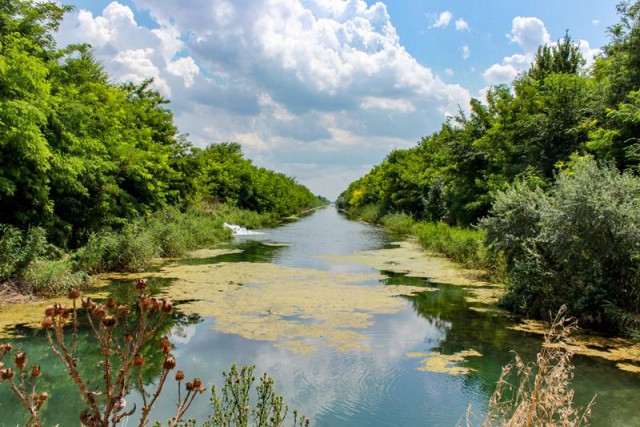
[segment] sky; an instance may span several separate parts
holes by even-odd
[[[489,86],[508,82],[528,68],[539,45],[558,41],[568,29],[589,62],[608,41],[606,29],[617,22],[615,0],[382,0],[75,0],[76,9],[67,15],[57,36],[59,45],[82,42],[91,44],[95,54],[115,81],[139,82],[153,77],[155,89],[168,98],[178,127],[197,146],[233,141],[241,143],[246,157],[257,165],[290,175],[316,193],[333,200],[353,181],[381,162],[392,149],[412,147],[423,137],[437,131],[448,116],[467,109],[471,97],[482,99]]]

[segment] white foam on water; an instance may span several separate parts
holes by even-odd
[[[224,227],[229,229],[232,230],[233,234],[236,235],[257,235],[264,234],[264,233],[253,231],[237,225],[231,224],[229,224],[225,222],[223,225]]]

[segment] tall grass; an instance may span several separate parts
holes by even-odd
[[[75,271],[74,273],[71,261],[67,258],[59,260],[39,260],[34,262],[28,266],[22,279],[23,292],[38,295],[58,295],[66,293],[72,289],[83,289],[87,287],[89,283],[89,277],[85,272]]]
[[[419,222],[414,225],[413,230],[421,245],[428,250],[443,254],[455,261],[467,267],[474,268],[481,268],[491,270],[495,270],[498,262],[497,258],[490,256],[486,248],[484,232],[478,230],[449,226],[443,223],[437,223]]]
[[[416,223],[414,219],[409,215],[402,213],[396,213],[384,216],[381,220],[382,224],[389,230],[395,233],[402,234],[411,234]]]
[[[135,221],[127,225],[120,232],[106,231],[92,235],[85,246],[78,250],[72,257],[76,271],[83,271],[93,274],[110,271],[127,272],[145,271],[149,268],[154,258],[161,257],[174,258],[184,256],[188,251],[217,244],[230,239],[232,235],[231,231],[223,226],[225,222],[252,228],[276,224],[279,218],[274,214],[262,214],[224,205],[196,205],[182,212],[175,208],[170,208],[157,212],[153,216]]]
[[[570,335],[577,327],[575,319],[569,319],[562,316],[566,313],[566,306],[563,306],[553,321],[549,331],[546,335],[542,348],[538,355],[535,363],[527,364],[516,354],[514,363],[504,367],[495,391],[490,400],[488,415],[482,426],[486,427],[497,426],[556,426],[560,427],[588,425],[588,421],[595,398],[584,408],[577,408],[573,403],[574,391],[569,385],[573,375],[572,354],[565,346],[572,341]]]

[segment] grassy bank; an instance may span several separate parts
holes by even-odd
[[[441,254],[468,268],[483,269],[493,274],[499,273],[500,268],[500,259],[488,252],[485,243],[485,233],[477,229],[450,226],[441,222],[436,223],[419,221],[414,220],[410,215],[396,213],[377,218],[375,222],[382,225],[391,232],[415,237],[425,250]],[[367,210],[372,211],[373,207]]]
[[[34,228],[24,231],[5,225],[0,230],[0,280],[4,289],[23,294],[44,295],[54,295],[66,293],[70,288],[83,288],[88,286],[90,275],[106,272],[139,272],[147,270],[155,258],[164,257],[174,258],[183,256],[190,250],[212,246],[231,239],[233,233],[222,225],[226,223],[236,224],[249,229],[276,225],[281,218],[272,213],[259,213],[221,204],[212,205],[198,204],[182,212],[175,208],[167,208],[150,216],[132,221],[118,230],[106,230],[91,234],[86,244],[75,251],[67,253],[49,243],[42,228]],[[0,292],[0,303],[4,302]]]

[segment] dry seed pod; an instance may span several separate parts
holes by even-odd
[[[198,389],[199,388],[200,388],[202,384],[200,379],[197,376],[195,379],[194,377],[193,384],[194,388]]]
[[[170,370],[174,369],[176,365],[176,361],[175,358],[171,357],[167,357],[164,362],[163,364],[163,368],[166,370]]]
[[[147,287],[147,279],[141,278],[135,280],[134,285],[136,289],[143,290]]]
[[[52,317],[50,316],[48,316],[44,318],[41,324],[44,329],[49,329],[53,328],[54,325],[54,321]]]
[[[93,304],[91,298],[87,297],[81,299],[82,303],[82,308],[84,309],[88,309],[92,308]]]
[[[175,379],[176,381],[180,381],[184,379],[185,377],[184,371],[180,370],[176,372]]]
[[[112,309],[117,306],[116,305],[115,301],[111,298],[109,298],[106,303],[106,307],[110,309]]]
[[[21,370],[23,369],[26,364],[27,360],[26,353],[24,352],[18,352],[15,357],[15,365]]]
[[[169,337],[164,336],[160,341],[159,346],[162,351],[164,354],[168,354],[170,352],[171,348],[171,344],[168,338]]]
[[[75,288],[71,288],[68,292],[68,298],[74,300],[80,297],[80,291]]]
[[[144,358],[141,354],[137,353],[138,354],[134,355],[132,362],[133,366],[142,366],[144,363]]]
[[[47,306],[44,313],[45,313],[45,316],[51,316],[55,315],[55,309],[54,305],[50,305],[48,306]]]
[[[14,372],[12,368],[6,368],[1,370],[0,371],[0,378],[3,380],[7,380],[11,379],[14,375]]]
[[[31,369],[31,377],[36,378],[40,376],[41,374],[41,369],[40,365],[33,365]]]
[[[125,305],[119,305],[116,310],[116,314],[120,317],[123,318],[127,316],[129,314],[130,310],[129,306]]]
[[[101,320],[102,323],[104,327],[110,328],[114,327],[116,324],[116,318],[110,315],[105,315]]]

